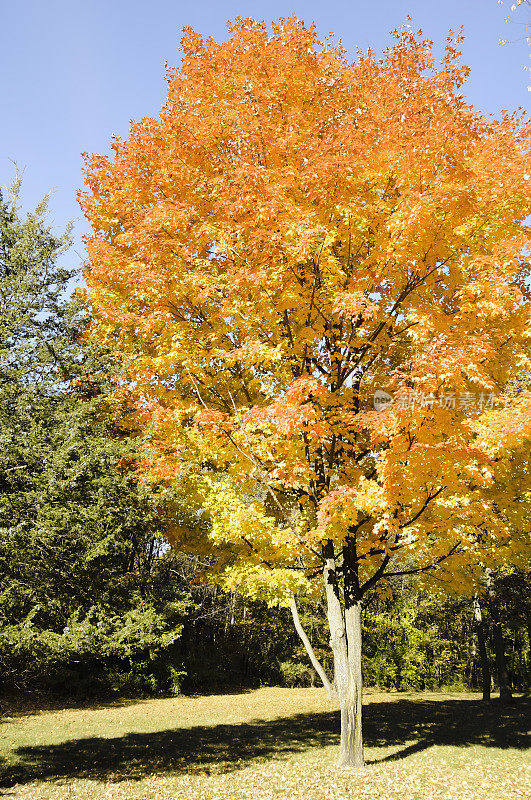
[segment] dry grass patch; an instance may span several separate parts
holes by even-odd
[[[525,737],[526,701],[520,698],[514,706],[503,708],[495,701],[485,708],[478,695],[366,692],[365,726],[367,769],[353,774],[335,771],[338,741],[338,712],[327,700],[324,690],[265,688],[244,693],[128,702],[96,707],[55,709],[3,717],[0,744],[2,794],[20,800],[98,800],[103,797],[118,800],[345,800],[518,800],[531,796],[531,779],[526,767]]]

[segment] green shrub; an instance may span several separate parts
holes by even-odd
[[[30,615],[22,624],[0,627],[0,671],[4,688],[31,689],[54,691],[72,695],[91,695],[103,693],[116,693],[134,695],[156,694],[179,691],[183,676],[172,664],[172,647],[180,634],[181,626],[168,627],[166,620],[151,607],[133,608],[121,614],[108,614],[104,609],[93,607],[87,614],[73,613],[61,634],[35,626]]]
[[[310,666],[292,660],[288,660],[280,663],[279,667],[284,684],[289,687],[305,687],[314,686],[316,681],[316,673]]]

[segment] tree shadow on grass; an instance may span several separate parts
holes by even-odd
[[[365,723],[366,742],[369,746],[378,747],[407,743],[407,746],[395,753],[367,762],[373,763],[397,760],[436,745],[456,746],[479,745],[487,747],[526,749],[529,745],[528,733],[531,704],[526,698],[518,698],[513,705],[503,705],[495,700],[487,704],[479,700],[461,699],[442,700],[402,699],[387,703],[369,704]]]
[[[155,772],[228,772],[271,757],[281,758],[312,748],[337,744],[339,739],[339,712],[301,713],[272,720],[257,720],[246,723],[177,728],[147,733],[130,733],[114,738],[93,737],[47,746],[41,745],[22,747],[14,752],[17,762],[0,771],[0,785],[4,787],[37,779],[88,778],[105,781],[139,779]],[[521,748],[526,746],[526,721],[530,704],[522,699],[512,706],[504,707],[497,703],[487,706],[476,700],[463,699],[439,700],[398,699],[390,702],[372,702],[365,709],[364,736],[367,747],[406,746],[401,751],[377,760],[381,761],[402,758],[435,745],[472,745]]]

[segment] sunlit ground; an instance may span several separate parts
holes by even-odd
[[[284,798],[291,800],[510,800],[531,797],[530,760],[525,750],[526,719],[530,704],[520,697],[513,706],[501,707],[496,699],[485,708],[478,695],[366,692],[365,727],[367,769],[348,773],[335,770],[338,744],[338,711],[321,689],[262,689],[234,694],[152,700],[33,712],[14,712],[4,717],[0,730],[1,796],[17,798],[154,800],[260,800]]]

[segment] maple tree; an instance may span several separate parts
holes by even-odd
[[[289,607],[297,593],[320,592],[323,580],[341,713],[341,766],[362,766],[361,606],[366,591],[403,572],[425,572],[450,563],[455,582],[469,581],[510,545],[511,522],[498,503],[503,488],[496,484],[499,451],[520,451],[531,430],[531,393],[513,382],[529,368],[530,309],[525,248],[530,236],[523,220],[530,213],[529,124],[521,113],[488,119],[468,105],[460,92],[468,70],[459,64],[458,37],[450,34],[441,62],[435,62],[429,41],[405,28],[395,32],[395,42],[380,58],[370,51],[350,62],[343,48],[292,17],[272,25],[241,18],[229,26],[229,41],[219,44],[187,28],[182,41],[182,66],[168,71],[168,97],[159,117],[132,124],[129,139],[113,141],[114,157],[86,156],[86,190],[79,198],[94,232],[86,241],[90,260],[86,275],[96,320],[93,333],[120,353],[123,375],[116,391],[136,398],[136,424],[144,420],[149,441],[142,469],[153,480],[177,482],[186,504],[199,510],[201,526],[175,522],[172,540],[182,548],[217,547],[214,580],[252,596]],[[396,402],[374,409],[374,391],[385,390]],[[525,501],[513,515],[521,522]]]

